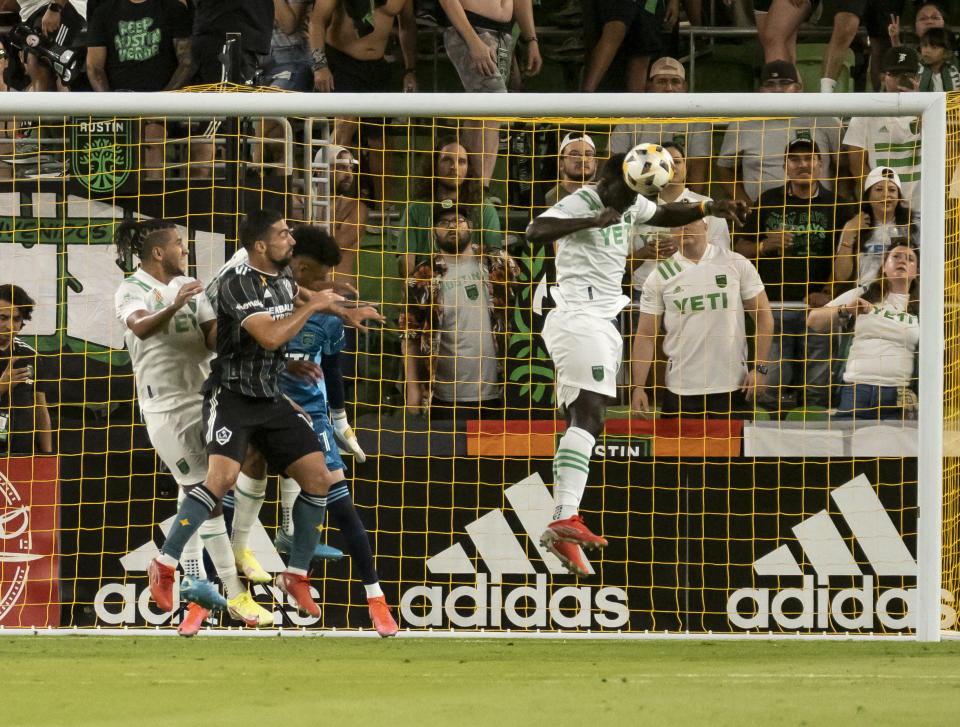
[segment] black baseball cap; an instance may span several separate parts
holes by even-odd
[[[881,61],[881,68],[882,72],[894,75],[904,73],[908,73],[915,74],[919,72],[920,60],[918,53],[914,49],[904,46],[887,49],[883,55]]]
[[[807,138],[795,138],[787,144],[785,152],[787,154],[802,152],[811,152],[816,154],[820,154],[819,148],[814,140]]]
[[[766,63],[762,68],[760,78],[761,83],[774,79],[789,79],[796,83],[800,82],[799,75],[794,64],[781,60]]]

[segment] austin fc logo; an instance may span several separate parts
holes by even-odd
[[[215,432],[215,437],[218,444],[222,446],[226,444],[230,441],[232,435],[232,431],[226,427],[222,427]]]
[[[18,603],[25,589],[30,562],[42,556],[31,553],[31,534],[29,528],[29,507],[24,505],[18,492],[6,478],[0,475],[0,563],[13,570],[8,572],[4,567],[4,577],[0,585],[0,620]]]

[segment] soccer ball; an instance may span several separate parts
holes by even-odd
[[[623,174],[625,182],[632,190],[645,197],[655,196],[669,183],[673,175],[673,160],[669,152],[661,146],[656,144],[644,143],[636,146],[627,153],[623,162]]]

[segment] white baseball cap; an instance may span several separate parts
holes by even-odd
[[[902,193],[902,184],[900,178],[892,168],[888,167],[876,167],[868,174],[864,182],[863,191],[865,192],[881,181],[888,180],[894,183],[898,190]]]
[[[559,149],[560,154],[562,154],[565,148],[572,143],[581,141],[586,143],[596,151],[596,147],[595,144],[589,135],[576,132],[571,132],[566,135],[561,142]]]

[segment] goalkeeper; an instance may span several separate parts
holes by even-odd
[[[629,301],[621,289],[630,247],[631,225],[644,224],[675,228],[711,214],[743,223],[748,207],[741,201],[726,200],[658,205],[629,188],[623,176],[624,153],[611,155],[596,185],[588,185],[568,196],[531,222],[526,231],[527,240],[534,244],[556,243],[557,284],[550,292],[556,306],[547,316],[541,336],[556,367],[556,400],[568,427],[558,443],[553,466],[555,480],[553,518],[541,538],[541,544],[557,556],[574,575],[588,574],[578,547],[604,547],[608,542],[590,531],[577,513],[585,490],[594,443],[604,427],[606,406],[616,395],[616,376],[622,360],[623,340],[615,318]]]
[[[396,635],[398,629],[381,589],[367,533],[353,503],[344,474],[345,467],[334,439],[335,434],[362,464],[366,458],[346,419],[342,377],[337,359],[345,341],[344,324],[339,318],[316,312],[287,346],[287,367],[280,380],[281,391],[299,405],[311,418],[334,482],[327,495],[327,510],[331,523],[341,531],[348,552],[359,570],[369,606],[370,617],[378,633],[384,637]],[[341,260],[340,248],[331,236],[315,226],[300,226],[292,232],[296,243],[291,266],[296,284],[310,290],[318,290],[328,286],[329,273]],[[289,552],[292,545],[293,528],[292,507],[301,489],[293,479],[280,477],[282,519],[274,542],[279,552]]]

